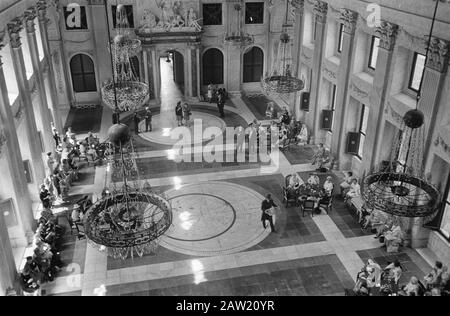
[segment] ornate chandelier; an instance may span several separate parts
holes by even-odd
[[[148,96],[149,89],[147,84],[140,82],[137,78],[136,74],[137,72],[130,60],[133,57],[141,50],[141,41],[131,38],[129,32],[129,23],[126,15],[126,11],[124,5],[118,5],[116,15],[117,36],[116,34],[112,46],[110,43],[110,52],[112,57],[113,75],[113,79],[106,82],[102,88],[102,96],[103,102],[117,112],[123,112],[137,109],[142,106]]]
[[[424,116],[422,112],[417,109],[421,95],[422,83],[417,98],[416,109],[409,111],[404,115],[400,130],[394,140],[389,163],[381,171],[373,173],[364,178],[362,188],[362,194],[366,203],[369,208],[376,209],[395,216],[415,218],[416,217],[422,217],[429,221],[437,214],[440,197],[440,193],[435,187],[427,182],[423,174],[424,132]],[[427,63],[429,51],[430,53],[431,37],[439,1],[437,1],[426,52],[425,66]],[[424,67],[422,78],[425,71]]]
[[[101,198],[88,210],[84,219],[85,232],[89,242],[101,251],[116,259],[125,259],[129,257],[141,256],[154,253],[159,244],[160,237],[167,231],[172,222],[172,216],[171,205],[164,197],[152,192],[150,185],[146,183],[141,186],[137,169],[134,150],[130,132],[128,126],[121,124],[115,124],[108,130],[109,140],[112,149],[108,158],[110,166],[113,170],[112,179],[123,179],[121,184],[113,182],[109,187],[105,188]]]
[[[273,93],[282,94],[286,94],[298,92],[304,88],[304,82],[296,77],[292,76],[293,66],[291,47],[291,40],[287,30],[289,6],[289,1],[286,0],[286,12],[285,21],[280,39],[277,56],[272,68],[271,74],[261,79],[261,84],[263,92],[267,94]]]
[[[243,31],[242,22],[242,0],[240,0],[239,3],[235,4],[234,7],[235,11],[237,11],[238,19],[238,29],[237,33],[232,32],[230,35],[227,31],[227,33],[224,39],[224,43],[229,45],[236,46],[240,47],[240,48],[244,49],[254,43],[254,37],[251,35]]]

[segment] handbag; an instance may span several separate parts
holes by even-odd
[[[274,214],[274,210],[272,206],[271,208],[270,208],[266,210],[265,209],[265,214],[270,215],[268,216],[273,216]]]

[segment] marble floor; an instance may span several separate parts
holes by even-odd
[[[159,192],[164,192],[173,209],[173,224],[162,239],[156,254],[122,260],[115,260],[96,250],[84,239],[78,239],[67,229],[63,242],[63,259],[66,265],[54,282],[44,285],[45,295],[95,295],[101,288],[104,295],[255,295],[344,295],[344,289],[353,287],[355,276],[369,257],[383,265],[398,258],[407,269],[400,282],[407,282],[411,275],[422,277],[430,270],[429,260],[413,249],[403,248],[396,255],[387,254],[370,232],[361,229],[353,213],[338,198],[331,213],[303,217],[297,207],[286,207],[283,202],[284,177],[295,172],[304,180],[316,168],[308,162],[313,149],[308,147],[272,154],[269,162],[260,161],[240,163],[175,162],[177,154],[171,151],[171,144],[162,135],[162,129],[172,127],[171,114],[176,99],[180,97],[180,92],[169,93],[177,87],[163,79],[162,105],[153,112],[158,114],[153,135],[147,133],[133,136],[137,149],[137,163],[143,180],[147,181]],[[253,99],[249,108],[242,98],[232,98],[225,107],[226,119],[220,120],[214,104],[197,102],[192,106],[207,126],[238,126],[261,116],[266,106]],[[92,194],[95,200],[100,194],[106,181],[120,179],[108,179],[105,166],[99,165],[85,170],[82,179],[71,188],[70,195]],[[271,193],[279,209],[275,215],[276,233],[271,233],[269,228],[264,229],[260,219],[260,205],[266,193]],[[102,119],[99,135],[105,137],[110,121]],[[193,152],[201,154],[204,142],[192,145]],[[111,117],[110,109],[103,108],[103,117]],[[234,154],[234,147],[226,147],[223,152]],[[67,221],[62,214],[59,223],[67,227]],[[339,175],[332,173],[335,184],[339,183]],[[170,73],[169,67],[162,73]]]

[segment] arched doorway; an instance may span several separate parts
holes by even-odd
[[[160,89],[161,102],[162,106],[167,101],[183,98],[185,89],[184,59],[183,55],[179,52],[175,50],[168,50],[160,55],[160,73],[161,91]]]
[[[94,64],[92,60],[88,55],[84,54],[76,54],[70,61],[70,67],[72,82],[73,89],[75,93],[95,92],[97,89],[96,81]]]
[[[262,50],[258,47],[254,46],[248,51],[244,54],[243,67],[243,82],[245,83],[256,82],[260,81],[263,74],[264,64],[264,54]]]
[[[215,85],[224,83],[224,58],[223,54],[220,50],[215,48],[211,48],[204,52],[202,62],[203,85],[208,85],[211,83]]]

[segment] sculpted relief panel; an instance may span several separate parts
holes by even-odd
[[[181,0],[140,0],[138,6],[139,21],[139,31],[146,33],[171,32],[198,32],[202,30],[201,19],[199,16],[199,1],[187,0],[179,1]]]

